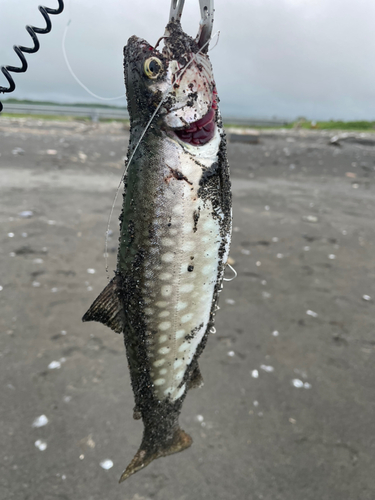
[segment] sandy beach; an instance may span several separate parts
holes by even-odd
[[[329,144],[334,133],[315,130],[261,130],[258,144],[229,142],[228,151],[233,181],[234,225],[231,259],[239,277],[225,284],[216,324],[217,333],[211,336],[200,363],[205,385],[187,394],[180,425],[194,438],[193,446],[183,453],[156,461],[121,485],[116,482],[141,442],[142,423],[132,419],[133,399],[122,337],[99,324],[80,322],[83,315],[115,269],[122,187],[115,205],[109,241],[109,276],[105,269],[105,233],[110,210],[122,175],[129,134],[121,123],[98,123],[0,118],[0,391],[0,498],[6,500],[241,500],[374,500],[375,420],[375,151],[370,134],[335,145]]]

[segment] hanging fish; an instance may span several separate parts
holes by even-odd
[[[214,333],[214,321],[231,239],[231,195],[225,136],[218,107],[218,99],[211,65],[207,53],[213,22],[213,1],[200,0],[202,19],[198,36],[195,40],[183,32],[180,22],[184,1],[172,0],[170,19],[163,38],[164,46],[160,51],[142,39],[132,36],[124,49],[124,70],[131,129],[121,222],[117,269],[114,277],[83,317],[83,321],[98,321],[119,333],[123,333],[135,400],[134,419],[143,419],[144,433],[140,448],[120,479],[120,483],[157,458],[181,451],[191,445],[192,438],[179,427],[178,418],[188,390],[203,384],[197,361],[206,344],[209,333]]]

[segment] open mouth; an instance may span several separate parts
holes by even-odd
[[[207,143],[213,138],[215,131],[215,110],[213,106],[204,117],[199,120],[195,122],[190,124],[189,128],[187,128],[180,130],[175,130],[175,133],[179,139],[186,143],[199,146]]]

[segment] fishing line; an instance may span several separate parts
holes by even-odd
[[[109,280],[108,263],[108,238],[110,230],[110,226],[113,213],[114,209],[122,183],[124,180],[130,164],[144,136],[152,122],[157,113],[167,97],[169,92],[174,88],[172,83],[166,90],[159,104],[152,115],[141,135],[128,161],[127,162],[118,186],[116,192],[113,202],[108,220],[106,233],[105,244],[105,269],[108,276],[107,277]],[[193,54],[192,58],[184,68],[177,74],[176,78],[181,78],[195,58],[214,38],[220,34],[220,31],[217,31],[199,50],[196,54]]]
[[[238,274],[234,268],[229,264],[227,262],[227,265],[231,270],[234,274],[235,275],[231,278],[223,278],[223,280],[228,282],[232,281],[237,278]]]
[[[208,51],[210,52],[216,48],[219,42],[220,38],[220,31],[217,31],[213,36],[211,39],[212,39],[216,36],[217,36],[217,40],[214,46],[209,49]]]
[[[100,100],[107,101],[117,100],[125,98],[125,93],[117,97],[103,97],[98,95],[93,92],[85,85],[83,83],[77,76],[74,72],[69,62],[65,46],[67,33],[70,25],[73,20],[69,19],[65,28],[62,40],[62,49],[65,62],[69,71],[78,84],[92,96]],[[70,8],[70,3],[69,6]]]

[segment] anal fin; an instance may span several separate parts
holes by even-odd
[[[123,332],[125,323],[125,318],[121,296],[121,277],[117,274],[104,289],[101,293],[95,300],[82,319],[83,322],[92,321],[96,321],[101,323],[115,331],[117,334]]]
[[[194,369],[190,378],[188,388],[190,389],[195,388],[199,388],[203,386],[204,382],[198,363],[196,363],[196,365]]]

